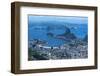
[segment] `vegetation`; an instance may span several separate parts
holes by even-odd
[[[48,60],[47,57],[44,56],[47,54],[41,54],[35,50],[32,50],[30,47],[28,50],[29,52],[28,53],[29,59],[27,60],[34,60],[32,59],[37,60]]]

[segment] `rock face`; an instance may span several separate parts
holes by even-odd
[[[71,33],[70,29],[66,27],[66,30],[64,34],[58,35],[56,37],[61,39],[68,40],[76,39],[76,36],[72,33]]]
[[[86,35],[83,40],[86,41],[88,41],[88,35]]]

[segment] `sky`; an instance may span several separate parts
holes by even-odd
[[[55,21],[64,22],[73,23],[78,24],[76,23],[81,24],[87,24],[88,22],[88,17],[83,17],[75,16],[77,17],[73,16],[47,16],[33,15],[28,15],[28,18],[29,22],[35,23],[33,22],[37,23],[35,22],[42,22]]]

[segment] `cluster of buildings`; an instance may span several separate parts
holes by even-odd
[[[58,47],[54,47],[46,46],[46,42],[38,40],[32,40],[34,41],[30,41],[30,46],[29,44],[30,47],[29,48],[33,49],[31,50],[37,52],[38,54],[44,57],[47,57],[45,58],[49,60],[52,59],[52,60],[59,59],[75,59],[84,58],[88,58],[88,45],[84,42],[80,41],[76,42],[78,41],[72,41],[72,43],[68,44],[64,44]],[[72,44],[74,45],[71,45]]]

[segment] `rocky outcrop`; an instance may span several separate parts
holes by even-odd
[[[87,43],[88,39],[88,35],[86,35],[83,40],[84,41],[86,41]]]
[[[65,40],[70,40],[78,38],[71,32],[69,28],[66,27],[66,30],[64,34],[58,35],[55,37],[57,38]]]

